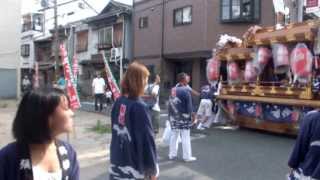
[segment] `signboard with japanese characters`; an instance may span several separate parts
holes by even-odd
[[[320,10],[319,7],[319,0],[306,0],[306,13],[311,13],[318,12]]]

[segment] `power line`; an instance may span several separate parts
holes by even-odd
[[[15,54],[19,52],[19,50],[15,50],[15,51],[1,52],[0,51],[0,56],[10,55]]]
[[[99,12],[85,0],[80,0],[82,1],[93,11],[97,14],[99,14]],[[71,1],[64,2],[57,5],[58,7],[61,6],[72,3],[77,1],[81,1],[79,0],[69,0]],[[45,8],[43,8],[37,11],[43,11],[54,8],[54,6],[49,6]]]
[[[72,3],[80,0],[69,0],[71,1],[61,3],[56,5],[59,6],[57,7],[61,6]],[[55,7],[53,6],[49,6],[45,8],[43,8],[37,11],[44,11],[49,9],[53,9]]]
[[[82,0],[85,4],[97,14],[99,14],[99,12],[89,4],[86,0]]]

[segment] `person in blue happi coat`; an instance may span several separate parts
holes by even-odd
[[[288,179],[293,180],[320,180],[320,120],[320,110],[314,110],[306,114],[301,123],[300,131],[297,140],[290,158],[288,164],[291,169],[291,173],[289,174]]]
[[[172,88],[171,93],[169,100],[169,119],[172,131],[171,134],[169,152],[169,160],[173,160],[177,159],[178,145],[178,138],[181,137],[183,154],[183,160],[186,162],[192,162],[197,160],[197,158],[192,156],[191,142],[190,137],[190,130],[192,126],[195,121],[195,114],[193,113],[193,109],[191,93],[190,89],[187,87],[188,81],[188,75],[185,73],[180,73],[177,77],[179,82],[176,86]]]
[[[158,168],[156,147],[154,137],[154,132],[147,104],[144,103],[140,97],[144,94],[145,85],[147,85],[149,73],[148,69],[143,65],[137,62],[134,62],[129,65],[121,84],[122,88],[122,96],[118,98],[114,104],[111,115],[112,136],[110,148],[110,153],[111,153],[109,170],[110,176],[110,180],[126,179],[139,180],[147,179],[156,180],[159,173],[159,168]]]

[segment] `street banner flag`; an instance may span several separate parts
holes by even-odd
[[[79,98],[78,93],[74,84],[73,85],[74,79],[71,69],[70,64],[68,60],[67,52],[64,45],[62,43],[60,46],[60,53],[62,60],[63,67],[65,79],[67,84],[67,88],[66,88],[68,96],[69,96],[70,100],[70,107],[74,110],[75,110],[81,107]]]
[[[74,81],[75,85],[77,84],[78,72],[79,72],[78,59],[77,60],[76,55],[74,55],[73,58],[73,64],[72,69],[73,67],[73,72],[75,83]]]
[[[101,53],[103,57],[103,60],[105,65],[105,69],[107,77],[108,84],[110,88],[113,95],[114,100],[115,100],[120,97],[120,90],[113,75],[111,71],[111,69],[109,65],[109,63],[105,56],[105,52],[103,50]]]

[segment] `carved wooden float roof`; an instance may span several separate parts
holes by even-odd
[[[314,41],[320,22],[319,20],[314,20],[310,21],[307,21],[299,23],[293,23],[286,26],[282,29],[278,30],[275,30],[274,26],[268,27],[262,29],[257,31],[256,34],[252,34],[248,36],[249,37],[245,40],[245,44],[248,46],[259,45],[268,45],[276,43],[284,43],[305,42],[310,42]]]
[[[227,48],[220,50],[217,54],[218,59],[221,61],[237,61],[250,60],[254,58],[254,54],[252,49],[251,48],[235,47],[233,48]]]

